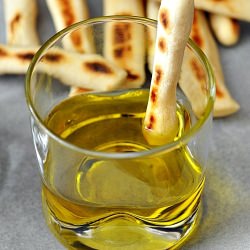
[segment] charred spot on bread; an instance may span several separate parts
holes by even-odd
[[[131,81],[134,81],[140,78],[141,77],[137,74],[132,73],[132,71],[130,70],[126,70],[127,72],[127,79]]]
[[[150,98],[153,104],[156,102],[157,98],[157,89],[155,88],[153,88],[150,95]]]
[[[21,14],[20,13],[16,13],[12,20],[11,19],[10,26],[11,32],[14,32],[16,27],[20,21],[21,19]]]
[[[239,23],[236,19],[232,19],[232,24],[234,33],[237,34],[239,33],[240,27]]]
[[[202,48],[203,44],[202,36],[201,35],[199,30],[200,26],[199,28],[198,17],[198,12],[196,11],[194,11],[193,25],[192,26],[191,37],[198,46]]]
[[[22,60],[28,60],[29,61],[33,59],[34,55],[34,53],[32,52],[28,52],[24,53],[19,53],[15,56],[18,56],[16,57]]]
[[[190,62],[191,68],[201,87],[201,90],[205,93],[207,92],[206,81],[206,76],[204,72],[204,70],[200,64],[199,66],[199,63],[194,59],[193,58]]]
[[[0,47],[0,57],[4,57],[8,55],[7,51]]]
[[[161,52],[164,53],[167,51],[167,47],[166,38],[165,40],[162,36],[161,38],[159,38],[158,46]]]
[[[80,33],[77,29],[77,31],[75,31],[70,34],[72,43],[77,47],[79,48],[78,52],[84,53],[85,52],[81,49],[83,41],[82,42],[82,38]]]
[[[64,18],[65,25],[68,26],[74,23],[75,21],[75,17],[73,12],[72,9],[71,1],[67,0],[63,0],[59,1],[59,4],[63,14]]]
[[[216,84],[216,98],[223,98],[224,96],[223,92],[221,90],[218,86],[218,84]]]
[[[155,75],[154,83],[157,85],[159,85],[159,84],[162,79],[163,72],[160,66],[156,66]]]
[[[127,42],[130,40],[131,40],[131,25],[128,23],[119,23],[114,25],[114,33],[113,31],[114,36],[113,40],[114,44],[126,43]]]
[[[113,72],[111,68],[102,62],[85,62],[84,64],[84,68],[85,68],[89,71],[96,72],[94,73],[107,74],[112,74]]]
[[[150,116],[149,123],[147,127],[147,129],[153,129],[155,122],[155,117],[152,113]]]
[[[165,30],[169,29],[169,19],[168,10],[165,8],[161,10],[160,13],[160,21]]]
[[[126,45],[128,46],[122,46],[114,49],[113,53],[115,58],[119,58],[117,59],[124,57],[125,55],[126,54],[132,50],[131,45]]]
[[[46,61],[53,63],[57,63],[63,60],[63,55],[62,55],[58,53],[50,53],[49,51],[49,53],[43,56],[43,59]]]
[[[194,41],[199,47],[202,47],[203,43],[203,41],[201,37],[197,31],[196,29],[191,36],[191,37]]]
[[[206,80],[205,79],[205,76],[204,71],[200,65],[199,65],[195,59],[194,59],[190,61],[191,67],[193,71],[194,72],[197,79],[197,80],[202,81]]]

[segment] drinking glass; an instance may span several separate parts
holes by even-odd
[[[177,113],[179,121],[179,131],[174,140],[167,144],[156,146],[149,145],[143,136],[142,126],[149,94],[151,74],[145,61],[148,47],[153,43],[148,40],[149,32],[156,33],[156,22],[142,17],[122,16],[110,16],[90,19],[75,24],[57,33],[46,42],[35,55],[27,72],[26,79],[26,97],[31,116],[31,127],[42,183],[42,202],[44,215],[49,228],[60,242],[69,249],[165,249],[177,247],[183,243],[198,224],[201,204],[201,197],[205,180],[205,173],[209,150],[215,89],[214,79],[211,67],[206,57],[193,41],[189,40],[185,53],[180,81],[177,90]],[[71,51],[65,46],[65,41],[78,32],[87,34],[93,52]],[[134,59],[125,63],[114,57],[111,53],[117,57],[132,53]],[[74,83],[78,86],[78,90],[81,94],[71,94]],[[121,78],[111,78],[118,70]],[[134,83],[139,77],[143,85]],[[138,35],[134,41],[134,34]]]

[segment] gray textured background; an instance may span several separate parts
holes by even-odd
[[[212,147],[207,174],[207,180],[204,198],[204,216],[201,224],[193,238],[183,249],[225,249],[229,250],[250,249],[250,238],[249,234],[250,218],[250,133],[250,23],[241,23],[242,32],[239,44],[232,48],[220,48],[223,66],[228,87],[236,100],[240,103],[241,108],[238,113],[230,117],[215,120]],[[24,76],[0,76],[0,214],[0,250],[6,250],[41,250],[45,249],[58,250],[63,249],[51,235],[46,226],[42,216],[40,198],[40,182],[35,154],[32,143],[29,122],[29,114],[26,106],[24,94]],[[40,36],[43,42],[55,32],[44,0],[38,0],[40,9],[38,22]],[[92,16],[101,15],[101,0],[88,0]],[[2,0],[0,0],[0,43],[5,43]]]

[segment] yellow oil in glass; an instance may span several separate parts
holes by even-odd
[[[42,195],[44,213],[49,226],[59,240],[67,247],[73,249],[129,249],[157,250],[170,248],[177,244],[191,229],[195,223],[196,213],[199,207],[200,195],[204,185],[204,179],[201,167],[193,157],[187,145],[175,149],[174,151],[132,159],[128,158],[118,159],[90,157],[70,150],[56,142],[52,142],[48,148],[48,154],[44,168],[45,183],[43,184]],[[135,90],[131,91],[109,94],[84,94],[70,98],[56,106],[47,117],[46,124],[53,132],[68,142],[81,148],[109,153],[136,152],[149,150],[153,147],[148,145],[142,134],[142,123],[145,113],[148,97],[148,90]],[[191,119],[186,108],[178,104],[178,114],[180,126],[179,136],[186,132],[191,126]]]

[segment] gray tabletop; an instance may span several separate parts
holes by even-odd
[[[250,249],[250,239],[249,235],[250,217],[250,113],[250,23],[241,23],[241,38],[239,43],[232,48],[226,48],[220,47],[222,64],[224,69],[227,85],[234,97],[241,105],[240,111],[232,116],[214,121],[213,139],[207,174],[207,179],[204,197],[204,205],[203,218],[200,226],[191,240],[182,249]],[[59,250],[63,248],[53,237],[48,230],[42,216],[40,197],[40,181],[35,154],[32,142],[29,121],[29,113],[26,107],[24,92],[24,76],[0,76],[0,249],[12,250],[55,249]],[[53,25],[44,0],[38,0],[39,6],[39,31],[42,42],[54,33]],[[88,0],[91,11],[91,16],[101,15],[101,0]],[[2,0],[0,0],[0,43],[5,43],[5,36]]]

